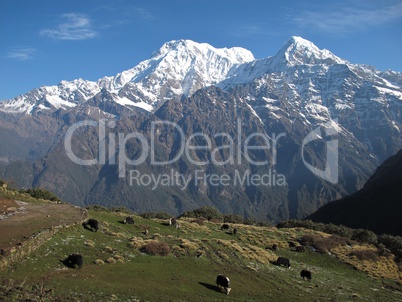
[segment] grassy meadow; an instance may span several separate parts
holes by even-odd
[[[288,243],[306,235],[329,239],[329,234],[302,228],[290,228],[262,227],[231,223],[229,231],[220,230],[221,224],[188,218],[178,219],[180,229],[169,225],[168,220],[146,219],[134,214],[135,224],[122,224],[127,213],[89,210],[89,217],[96,219],[102,224],[97,232],[92,232],[79,225],[61,229],[48,240],[23,259],[0,270],[0,301],[19,301],[25,299],[40,301],[402,301],[401,273],[390,255],[371,258],[361,256],[361,250],[377,250],[374,246],[353,242],[332,247],[328,253],[318,253],[307,247],[305,252],[297,252],[290,249]],[[72,253],[82,253],[85,263],[81,269],[67,267],[60,261]],[[217,274],[224,274],[230,278],[232,291],[228,296],[216,288],[215,281]],[[291,269],[275,266],[278,256],[290,258]],[[299,272],[303,269],[311,270],[313,277],[311,282],[302,279]],[[279,247],[277,251],[269,250],[274,243]],[[235,226],[238,231],[236,236],[230,232]],[[146,251],[143,246],[153,247]],[[146,228],[149,234],[143,234]]]

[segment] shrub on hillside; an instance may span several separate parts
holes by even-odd
[[[399,262],[398,264],[397,262],[398,270],[402,272],[402,262]]]
[[[323,224],[322,222],[321,227],[322,225],[322,231],[326,232],[326,233],[338,235],[342,237],[344,237],[351,238],[353,234],[354,230],[350,228],[346,227],[342,225],[328,224]]]
[[[373,232],[369,230],[361,229],[354,229],[350,228],[340,225],[320,223],[313,222],[310,220],[287,220],[289,221],[284,221],[277,224],[277,228],[290,228],[301,227],[324,232],[330,234],[336,235],[358,241],[364,243],[372,244],[376,244],[378,240],[377,235]]]
[[[386,234],[385,234],[378,236],[378,243],[382,244],[388,248],[395,256],[397,262],[401,261],[402,259],[402,237],[398,236],[394,236]]]
[[[200,218],[197,218],[191,221],[192,223],[196,223],[201,226],[205,225],[206,218],[202,217],[198,217]]]
[[[173,216],[169,214],[164,212],[158,212],[157,214],[156,212],[155,218],[160,219],[169,219]]]
[[[248,225],[256,225],[257,223],[255,219],[250,218],[246,218],[245,220],[244,218],[243,224]]]
[[[303,245],[311,246],[315,248],[318,252],[322,253],[326,253],[330,251],[332,249],[337,247],[341,245],[351,244],[350,240],[346,238],[338,236],[339,235],[334,235],[327,237],[322,237],[315,235],[308,234],[301,237],[300,242]]]
[[[148,219],[155,218],[156,214],[157,213],[151,212],[146,212],[144,213],[140,213],[139,216],[145,219]]]
[[[310,234],[306,234],[301,237],[299,241],[301,245],[306,246],[310,246],[314,247],[314,244],[318,237],[318,236]]]
[[[107,212],[109,211],[108,208],[104,207],[105,206],[95,205],[90,205],[86,207],[86,209],[97,212]]]
[[[133,211],[123,206],[116,206],[118,207],[113,207],[108,211],[112,212],[121,213],[125,213],[132,214],[133,212]]]
[[[325,228],[325,225],[321,223],[315,223],[310,220],[286,220],[288,221],[283,221],[277,224],[276,227],[279,228],[292,228],[301,227],[314,230],[321,231]]]
[[[225,223],[235,223],[242,224],[244,220],[242,216],[235,214],[226,214],[222,216]]]
[[[167,256],[171,251],[171,249],[169,245],[165,242],[151,241],[141,248],[141,252],[143,252],[150,255],[165,256]]]
[[[196,218],[203,217],[208,218],[206,219],[210,221],[213,220],[217,220],[221,222],[223,221],[223,216],[216,207],[205,206],[200,208],[199,208],[192,211],[185,212],[180,216],[183,217]]]
[[[149,219],[153,218],[162,219],[169,219],[173,216],[169,214],[164,212],[147,212],[139,214],[142,218]]]
[[[392,253],[391,252],[384,244],[380,243],[377,244],[378,254],[381,256],[389,257]]]
[[[134,212],[126,207],[123,206],[109,207],[98,205],[90,205],[86,207],[86,209],[97,212],[119,213],[130,214],[134,214]]]
[[[288,221],[283,221],[279,222],[276,226],[278,228],[288,228],[301,227],[301,225],[295,220],[286,220]]]
[[[377,253],[372,250],[355,250],[349,253],[350,256],[356,256],[359,260],[363,261],[364,260],[373,261],[377,261],[379,257]]]
[[[45,189],[41,188],[33,188],[31,189],[21,190],[22,193],[26,193],[33,197],[34,198],[47,200],[52,201],[60,201],[60,199],[53,193]]]
[[[378,240],[377,237],[377,235],[373,232],[368,230],[362,229],[358,229],[354,230],[352,235],[350,239],[355,240],[363,243],[376,244]]]
[[[316,247],[318,251],[323,253],[327,252],[331,251],[330,250],[342,245],[346,245],[347,243],[347,239],[343,237],[341,237],[337,235],[332,235],[332,236],[325,238],[323,238],[317,242],[316,243]]]

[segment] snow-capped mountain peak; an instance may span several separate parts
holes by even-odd
[[[1,102],[0,105],[0,111],[15,113],[19,113],[32,114],[36,111],[51,110],[56,110],[61,108],[66,109],[73,108],[78,104],[84,102],[98,93],[100,89],[96,82],[93,82],[81,79],[76,79],[72,81],[61,81],[58,85],[44,86],[34,89],[25,94],[18,96],[13,99]]]
[[[175,40],[164,43],[160,49],[152,54],[151,58],[140,63],[135,67],[116,75],[113,79],[107,78],[102,79],[101,86],[120,94],[122,93],[134,102],[145,102],[153,105],[157,108],[167,99],[190,95],[200,88],[216,84],[226,78],[232,67],[248,62],[253,61],[254,57],[251,52],[241,47],[225,48],[216,48],[206,43],[199,43],[189,40]]]
[[[141,70],[133,77],[132,82],[138,82],[149,87],[153,90],[159,88],[155,86],[155,78],[159,78],[159,85],[163,81],[173,82],[176,89],[173,93],[178,94],[190,95],[200,88],[218,83],[226,78],[230,69],[235,66],[255,60],[253,54],[249,51],[241,47],[225,48],[216,48],[206,43],[197,43],[191,40],[174,40],[164,44],[158,51],[154,53],[150,60],[144,61],[140,65],[146,68]],[[157,82],[156,86],[159,86]]]
[[[282,63],[286,61],[288,65],[305,65],[322,64],[326,65],[339,64],[344,64],[348,63],[348,62],[336,56],[328,50],[324,49],[319,49],[316,45],[309,41],[297,36],[292,36],[283,46],[275,56],[276,60]]]
[[[191,40],[186,40],[183,39],[179,40],[174,40],[164,43],[160,49],[152,54],[152,58],[158,59],[163,57],[172,52],[176,54],[180,54],[184,52],[196,54],[197,55],[206,56],[214,54],[218,55],[223,58],[226,58],[236,64],[239,64],[251,61],[255,59],[253,54],[248,50],[240,47],[224,48],[216,48],[206,43],[198,43]]]

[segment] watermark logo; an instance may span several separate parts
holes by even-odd
[[[306,136],[302,143],[302,159],[305,166],[312,172],[319,177],[333,184],[338,184],[338,139],[334,137],[336,135],[337,137],[339,128],[337,119],[333,120],[335,121],[330,121],[323,125],[324,131],[323,136],[321,132],[322,127],[320,126],[316,128]],[[322,170],[312,165],[307,162],[304,156],[304,147],[309,143],[316,140],[325,140],[326,145],[326,153],[325,168],[326,169]],[[329,137],[332,140],[326,141]]]
[[[154,190],[159,187],[171,187],[175,186],[183,190],[187,189],[191,181],[195,187],[220,186],[239,186],[243,187],[254,186],[286,186],[286,180],[284,175],[276,172],[274,169],[269,169],[264,173],[253,173],[249,170],[241,171],[235,170],[233,174],[229,174],[225,173],[221,174],[215,173],[207,173],[203,170],[197,169],[187,174],[180,173],[172,168],[169,173],[160,173],[156,174],[152,173],[142,173],[139,170],[133,169],[129,171],[129,182],[130,186],[137,186],[148,187]]]
[[[77,164],[89,166],[94,165],[117,165],[119,178],[129,177],[130,186],[136,185],[149,187],[153,190],[162,186],[175,186],[185,190],[191,183],[195,186],[287,186],[285,176],[275,170],[277,161],[279,141],[286,137],[286,133],[268,135],[264,133],[255,132],[246,137],[243,133],[242,121],[238,119],[234,130],[230,133],[217,133],[211,136],[201,132],[193,133],[187,137],[180,126],[170,121],[151,121],[150,126],[150,132],[146,135],[139,132],[123,133],[115,131],[116,123],[102,119],[98,121],[88,120],[77,122],[69,128],[65,136],[64,145],[68,158]],[[316,175],[334,184],[338,182],[338,140],[334,139],[326,142],[326,164],[325,169],[321,170],[307,162],[304,156],[304,147],[310,142],[323,139],[319,126],[304,138],[302,145],[302,158],[306,167]],[[97,134],[98,148],[97,156],[84,159],[74,152],[73,143],[73,138],[79,136],[80,130],[85,129],[93,127]],[[168,159],[162,160],[156,156],[156,151],[161,134],[170,135],[170,139],[176,143],[175,150]],[[185,173],[180,173],[175,170],[175,165],[180,159],[184,159],[188,163],[192,164],[194,169]],[[214,174],[206,172],[208,165],[231,167],[231,173]],[[326,138],[338,133],[338,126],[336,122],[329,122],[324,125]],[[145,163],[156,168],[154,170],[165,171],[160,173],[142,173],[139,167]],[[137,150],[133,156],[127,154],[127,147],[130,143],[135,145]],[[251,172],[250,167],[257,167],[259,172]],[[127,172],[128,165],[134,168]],[[200,157],[196,154],[207,154]]]

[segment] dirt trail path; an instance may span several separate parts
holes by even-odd
[[[68,226],[80,223],[87,217],[87,211],[82,208],[73,206],[69,204],[61,204],[51,203],[35,204],[27,203],[7,198],[0,198],[0,250],[7,251],[17,246],[30,239],[43,229],[48,229],[59,226]]]

